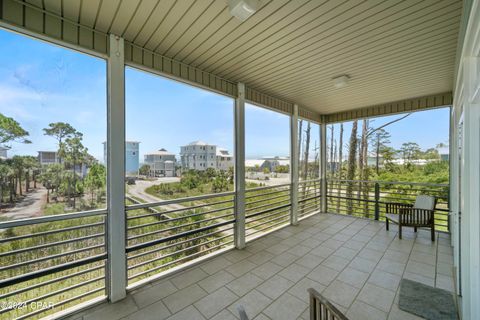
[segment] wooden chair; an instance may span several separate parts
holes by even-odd
[[[314,289],[310,288],[308,290],[310,298],[310,320],[348,320],[348,318],[330,302]]]
[[[237,308],[238,313],[239,311],[240,320],[249,320],[249,319],[243,306],[242,305],[238,305]]]
[[[390,221],[399,225],[399,238],[402,239],[402,227],[414,227],[414,231],[417,232],[418,227],[431,227],[431,237],[432,241],[435,241],[435,226],[434,213],[437,199],[434,196],[418,195],[414,204],[394,203],[386,203],[386,230],[389,230],[389,221]]]

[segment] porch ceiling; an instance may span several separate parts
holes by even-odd
[[[225,0],[128,0],[27,0],[27,2],[99,31],[120,35],[132,43],[166,56],[234,81],[241,81],[254,88],[271,95],[295,102],[319,113],[331,113],[415,97],[451,91],[453,84],[454,62],[462,8],[462,0],[429,0],[425,1],[405,0],[336,1],[304,0],[262,0],[260,9],[243,23],[230,15]],[[332,77],[344,74],[351,76],[350,84],[342,89],[333,88]]]

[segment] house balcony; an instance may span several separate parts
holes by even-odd
[[[307,289],[314,288],[351,319],[409,319],[413,318],[398,308],[399,281],[404,278],[454,292],[452,250],[449,231],[448,185],[370,181],[326,180],[327,193],[321,194],[321,179],[299,181],[296,190],[289,184],[250,188],[245,191],[245,219],[242,225],[235,214],[236,192],[228,192],[148,203],[138,203],[128,200],[125,207],[127,240],[125,248],[128,292],[126,298],[114,304],[108,303],[108,251],[105,219],[107,212],[102,210],[13,221],[1,223],[8,231],[2,233],[2,270],[7,277],[0,281],[2,299],[25,301],[47,306],[39,309],[4,308],[0,313],[7,318],[41,317],[50,314],[50,308],[62,310],[54,316],[70,315],[70,319],[234,319],[237,315],[236,306],[243,305],[251,319],[309,319],[309,297]],[[394,225],[386,232],[384,220],[388,201],[411,203],[417,194],[432,194],[438,199],[435,217],[436,241],[430,241],[430,230],[406,230],[401,240]],[[239,234],[245,238],[245,246],[239,249],[234,248]],[[369,192],[358,193],[360,186]],[[329,213],[321,213],[325,206]],[[349,195],[348,187],[355,192]]]
[[[344,215],[317,213],[302,219],[298,225],[285,227],[249,242],[244,250],[231,249],[158,280],[150,281],[141,288],[131,290],[127,298],[114,304],[104,303],[72,316],[71,320],[104,319],[238,319],[237,305],[243,306],[251,319],[273,319],[277,320],[310,319],[308,288],[314,288],[330,301],[350,319],[422,319],[399,309],[398,304],[400,279],[408,279],[453,292],[454,286],[452,270],[453,260],[449,234],[441,232],[436,233],[436,242],[431,242],[429,230],[420,230],[416,233],[407,229],[400,241],[396,228],[386,231],[384,222]]]

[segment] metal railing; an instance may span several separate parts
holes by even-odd
[[[246,222],[246,234],[247,240],[250,240],[266,234],[271,231],[282,226],[287,225],[290,221],[290,212],[291,208],[290,197],[291,184],[281,184],[281,185],[257,187],[246,190],[245,202],[246,204],[245,214]]]
[[[321,194],[321,188],[320,179],[309,180],[299,181],[298,186],[298,217],[301,218],[311,214],[320,210]]]
[[[449,209],[449,184],[433,184],[427,183],[405,182],[366,181],[356,180],[327,179],[327,211],[369,218],[377,220],[385,220],[386,208],[386,203],[392,202],[405,203],[413,203],[417,195],[423,194],[435,196],[437,199],[437,204],[435,212],[435,225],[437,230],[449,232],[449,221],[448,217]]]
[[[30,219],[9,221],[0,223],[0,299],[1,303],[0,318],[5,319],[21,319],[33,317],[40,317],[52,312],[75,306],[85,301],[100,297],[105,297],[105,261],[107,257],[106,249],[105,224],[106,210],[96,210],[67,214],[56,215]]]
[[[228,192],[149,203],[126,205],[127,217],[127,245],[126,250],[127,256],[128,284],[131,285],[141,280],[158,274],[187,262],[222,249],[233,246],[234,239],[233,229],[235,221],[234,210],[234,192]]]

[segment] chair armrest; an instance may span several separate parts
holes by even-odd
[[[393,203],[386,203],[386,213],[393,214],[399,214],[401,209],[409,208],[413,208],[413,204],[399,203],[395,203],[391,202]]]
[[[434,218],[434,210],[422,209],[416,208],[410,207],[412,208],[400,208],[399,214],[399,219],[400,223],[405,224],[427,224],[431,223]]]

